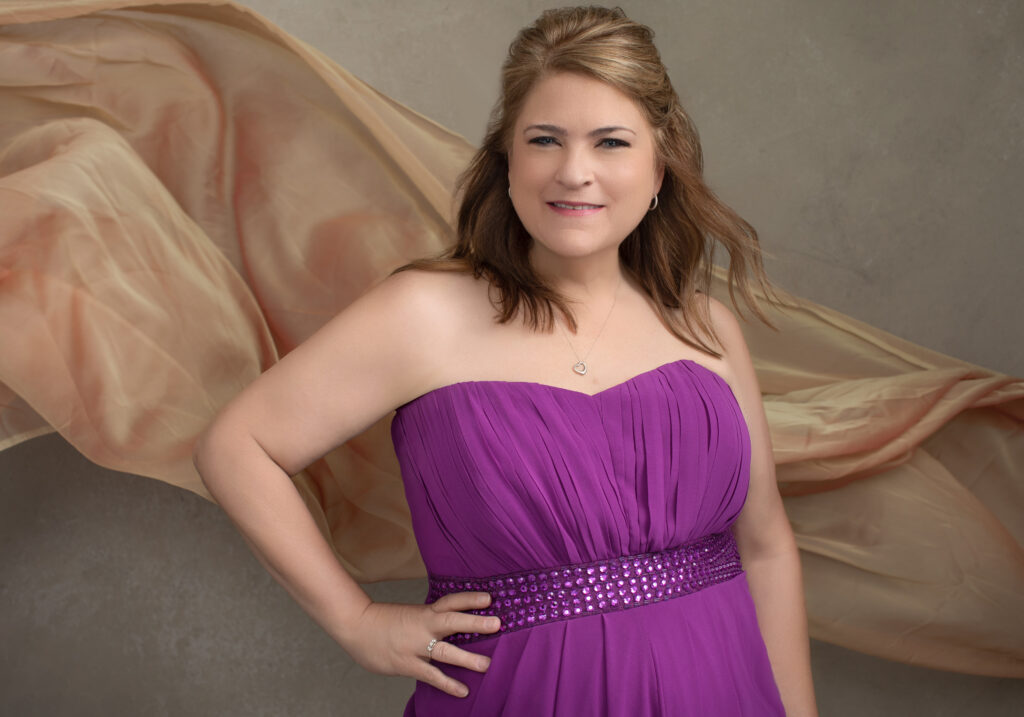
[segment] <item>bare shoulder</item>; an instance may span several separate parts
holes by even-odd
[[[451,272],[413,271],[388,276],[357,299],[257,379],[229,404],[215,423],[250,433],[276,462],[291,474],[360,432],[433,385],[459,335],[460,301],[471,289],[472,277]]]
[[[723,370],[739,401],[746,411],[752,404],[760,402],[760,392],[749,350],[746,344],[740,322],[733,311],[724,303],[710,296],[706,296],[709,321],[719,339]]]
[[[469,274],[455,271],[407,270],[388,276],[365,295],[368,311],[381,321],[381,327],[400,333],[407,339],[401,343],[421,361],[428,360],[433,352],[443,358],[456,343],[474,306],[479,303],[480,283]]]
[[[411,269],[387,276],[357,300],[366,306],[364,310],[374,313],[380,312],[379,319],[389,324],[395,321],[401,322],[406,330],[414,334],[433,328],[444,328],[436,323],[443,322],[456,302],[459,288],[466,278],[458,272],[419,270]]]
[[[479,291],[476,280],[470,275],[462,272],[417,270],[413,269],[390,275],[369,290],[347,310],[358,314],[357,319],[364,329],[366,338],[382,353],[376,360],[415,368],[405,374],[413,380],[406,390],[416,395],[420,385],[429,386],[436,371],[450,356],[464,330],[468,311]]]
[[[708,310],[708,317],[712,326],[723,345],[722,347],[728,355],[730,348],[736,348],[736,342],[740,343],[745,348],[742,331],[739,322],[734,313],[726,304],[709,295],[702,295],[706,299]]]

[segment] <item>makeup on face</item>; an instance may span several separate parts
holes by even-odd
[[[640,223],[660,185],[662,173],[657,164],[653,132],[635,102],[615,88],[595,79],[570,73],[559,73],[540,80],[527,96],[515,127],[509,155],[510,194],[517,214],[539,250],[567,257],[580,257],[599,253],[617,246]]]

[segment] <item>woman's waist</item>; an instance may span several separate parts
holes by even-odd
[[[494,634],[457,633],[445,639],[451,643],[463,644],[553,622],[630,609],[687,595],[733,578],[743,571],[733,534],[727,529],[666,550],[483,577],[429,576],[428,604],[454,592],[481,591],[491,594],[492,604],[484,609],[470,611],[474,614],[498,617],[501,621],[501,630]]]

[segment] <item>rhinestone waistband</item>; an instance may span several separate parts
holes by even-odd
[[[430,576],[427,605],[452,592],[481,591],[491,594],[492,602],[488,608],[468,611],[473,614],[498,617],[501,621],[500,631],[494,634],[456,633],[444,639],[450,643],[465,644],[543,624],[590,615],[618,611],[683,596],[731,579],[743,572],[738,551],[732,532],[725,530],[668,550],[545,569],[478,578]]]

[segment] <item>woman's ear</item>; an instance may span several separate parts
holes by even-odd
[[[665,167],[663,163],[659,161],[656,167],[655,174],[654,193],[655,195],[659,193],[663,182],[664,177]]]

